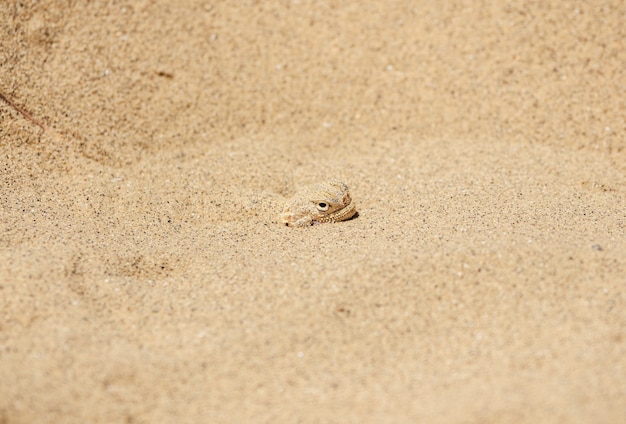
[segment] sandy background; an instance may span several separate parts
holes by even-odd
[[[0,423],[86,422],[457,423],[618,423],[626,418],[626,10],[622,1],[403,1],[339,2],[277,1],[9,1],[0,2],[0,91],[13,105],[0,101]],[[276,220],[284,202],[299,186],[336,176],[349,183],[361,216],[348,222],[298,229],[281,227]]]

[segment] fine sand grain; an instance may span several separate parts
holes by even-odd
[[[0,313],[0,423],[456,423],[618,423],[626,418],[626,8],[622,1],[561,2],[399,1],[339,2],[279,1],[248,2],[160,1],[9,1],[0,2]],[[284,203],[300,186],[331,178],[347,181],[360,216],[353,221],[289,229],[279,223]]]

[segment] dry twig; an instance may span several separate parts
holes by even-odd
[[[25,118],[36,125],[40,127],[44,131],[48,130],[46,126],[38,120],[34,118],[31,114],[18,105],[8,98],[0,91],[0,98]]]

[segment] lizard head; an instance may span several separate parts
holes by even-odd
[[[283,223],[289,226],[295,226],[299,227],[329,222],[338,222],[352,218],[356,213],[356,208],[352,200],[346,184],[337,180],[330,180],[305,187],[300,190],[296,194],[288,203],[281,217]]]

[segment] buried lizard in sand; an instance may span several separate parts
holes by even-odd
[[[355,216],[357,212],[356,207],[349,193],[348,186],[344,183],[338,180],[331,180],[314,184],[304,187],[296,193],[294,197],[289,201],[281,216],[283,223],[288,226],[301,227],[330,222],[337,222],[347,220]]]

